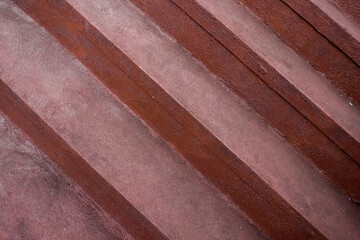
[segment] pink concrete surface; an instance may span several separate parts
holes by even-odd
[[[329,0],[311,0],[311,2],[317,6],[333,20],[353,36],[356,40],[356,41],[360,43],[360,25],[345,13]]]
[[[360,26],[356,19],[356,15],[360,13],[360,2],[357,0],[317,0],[297,1],[285,0],[284,2],[314,28],[317,32],[321,34],[332,44],[337,47],[358,66],[360,65],[360,52],[353,49],[360,49]],[[345,86],[344,90],[354,98],[355,102],[359,103],[359,97],[355,92],[360,90],[357,87],[356,91],[352,91]],[[348,62],[345,66],[345,61],[341,61],[337,64],[344,64],[343,71],[351,66],[352,64]],[[359,78],[349,75],[349,77],[358,82],[354,85],[359,87]],[[322,54],[329,56],[327,51]],[[346,86],[346,81],[342,81]],[[352,82],[350,86],[355,84]],[[341,89],[341,85],[338,85]]]
[[[360,142],[360,109],[328,80],[309,63],[289,47],[258,19],[245,8],[234,0],[217,1],[215,0],[197,0],[200,4],[224,24],[228,28],[235,33],[238,38],[253,49],[256,53],[275,69],[322,111],[338,124],[355,139]],[[317,0],[313,1],[325,10],[324,3],[327,0]],[[360,30],[355,27],[349,27],[349,31],[353,29]]]
[[[89,72],[51,37],[17,7],[8,0],[0,0],[0,48],[3,53],[0,57],[0,76],[33,110],[80,154],[111,184],[152,222],[171,239],[262,239],[266,237],[251,224],[243,213],[238,209],[222,194],[210,184],[182,158],[178,155],[124,106]]]
[[[360,25],[360,2],[357,0],[331,0],[332,4],[333,3],[341,9],[341,11],[344,11],[348,17],[352,19],[354,21],[359,25]]]
[[[351,239],[360,237],[360,217],[359,207],[350,201],[332,184],[328,182],[316,169],[273,129],[254,112],[252,108],[242,101],[171,38],[163,32],[142,13],[127,1],[106,0],[101,2],[93,0],[85,2],[78,0],[68,0],[74,7],[131,59],[227,146],[282,196],[301,214],[325,235],[332,239]],[[323,77],[300,60],[296,60],[305,73],[292,72],[302,76],[308,74],[316,81]],[[353,108],[345,107],[350,111],[353,117]],[[336,99],[343,98],[339,95],[335,95]],[[314,93],[317,89],[307,89]],[[294,54],[286,50],[288,54]],[[328,84],[324,81],[320,84]]]
[[[0,113],[0,240],[34,239],[91,240],[102,240],[121,239],[128,240],[132,239],[114,220],[101,209],[59,169],[53,162],[31,143],[29,139]]]

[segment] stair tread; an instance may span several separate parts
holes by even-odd
[[[309,0],[314,4],[326,14],[335,22],[351,35],[359,44],[360,42],[360,26],[355,22],[347,16],[347,14],[343,12],[328,0]]]
[[[123,228],[101,209],[60,170],[50,159],[31,143],[30,139],[0,113],[0,213],[0,235],[2,240],[18,239],[22,238],[27,239],[86,239],[93,240],[100,239],[113,240],[117,239],[126,240],[133,239]]]
[[[1,16],[3,24],[1,26],[1,48],[5,49],[0,61],[2,79],[45,121],[78,152],[110,183],[165,234],[174,239],[208,239],[212,237],[242,239],[260,239],[265,238],[229,200],[210,184],[180,157],[176,154],[123,105],[92,75],[39,26],[30,20],[16,7],[11,4],[12,11],[6,10]]]
[[[359,220],[354,216],[343,214],[342,210],[348,209],[350,213],[359,210],[342,196],[332,184],[328,183],[285,141],[254,112],[249,106],[240,99],[172,39],[163,32],[129,2],[103,1],[99,3],[95,1],[90,1],[85,4],[76,0],[67,1],[80,12],[90,22],[151,77],[168,93],[183,106],[217,137],[283,196],[301,213],[327,234],[335,235],[345,227],[351,226],[353,234],[357,234],[354,223]],[[304,196],[310,196],[313,201],[310,205],[304,200]],[[337,211],[335,215],[319,216],[323,213]],[[327,229],[329,222],[332,222],[332,229]],[[339,224],[339,219],[345,220],[344,224]],[[321,220],[328,218],[327,225]]]
[[[338,8],[334,3],[328,0],[309,0],[305,1],[300,4],[296,2],[286,0],[285,2],[295,11],[305,19],[315,29],[333,44],[340,49],[359,67],[360,61],[360,56],[359,51],[354,51],[354,49],[360,48],[360,25],[352,18],[347,15],[343,10]],[[356,86],[360,86],[358,81]]]
[[[345,1],[341,0],[331,0],[331,1],[347,14],[349,17],[357,23],[360,24],[360,2],[357,0],[349,0]]]
[[[299,54],[306,59],[317,69],[321,72],[339,88],[347,94],[358,104],[360,104],[360,73],[359,64],[360,58],[359,51],[353,50],[360,48],[360,43],[326,14],[321,10],[310,0],[303,1],[279,0],[274,1],[272,0],[257,1],[245,0],[236,0],[247,7],[254,13],[279,36],[282,40]]]
[[[355,201],[359,199],[359,189],[355,187],[359,182],[359,165],[334,142],[298,111],[278,93],[269,87],[260,77],[266,77],[270,80],[279,78],[275,71],[271,70],[269,76],[263,75],[263,69],[258,69],[258,58],[251,53],[237,42],[230,30],[225,30],[221,24],[197,4],[193,1],[181,0],[172,1],[164,0],[131,0],[135,5],[146,13],[158,24],[203,63],[214,73],[230,86],[232,90],[247,101],[259,113],[276,128],[298,149],[323,171],[325,175],[337,184]],[[297,90],[282,81],[279,87],[290,91],[290,99],[300,103],[300,107],[307,106],[306,102],[293,94]],[[279,12],[281,18],[281,11],[263,6],[256,1],[250,1],[276,21],[276,15],[272,12]],[[244,61],[250,61],[250,66],[256,68],[251,70],[239,60],[244,55]],[[328,121],[326,129],[334,129],[333,133],[337,136],[336,129],[333,123]],[[343,69],[345,65],[343,60],[334,59]],[[262,1],[262,3],[274,3],[274,8],[278,1]],[[238,59],[228,49],[234,50],[234,46]],[[289,22],[281,27],[286,31]],[[322,116],[317,115],[322,123],[324,120]],[[285,6],[289,13],[297,15]],[[352,75],[349,71],[345,68],[346,73]],[[84,35],[89,35],[85,30]],[[341,142],[341,138],[336,137]],[[106,38],[102,35],[101,39]]]
[[[316,71],[309,63],[289,47],[261,22],[246,9],[241,5],[232,0],[222,1],[223,2],[213,1],[197,0],[199,4],[208,10],[214,16],[233,32],[242,41],[252,49],[271,66],[275,69],[322,111],[332,119],[354,138],[358,142],[360,142],[360,111],[358,106],[350,100],[328,81],[321,73]]]

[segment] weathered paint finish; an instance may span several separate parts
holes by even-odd
[[[329,41],[328,45],[334,44],[338,48],[346,55],[355,62],[355,64],[342,60],[338,65],[343,64],[343,69],[333,69],[332,72],[345,72],[345,68],[347,71],[350,67],[355,68],[360,66],[360,51],[355,50],[360,48],[360,26],[328,0],[308,0],[301,2],[290,0],[283,0],[287,5],[302,17],[306,21]],[[351,85],[344,80],[337,79],[329,75],[329,79],[334,79],[334,83],[342,89],[352,97],[359,103],[359,94],[355,92],[359,90],[360,81],[358,76],[351,77],[346,81],[357,81]],[[331,59],[327,58],[326,61],[327,64],[336,59]],[[327,67],[331,72],[330,68],[335,66],[331,65]],[[321,61],[314,64],[317,65],[321,65]],[[351,86],[356,88],[354,89],[348,88]],[[326,53],[323,57],[328,57]]]
[[[78,76],[72,81],[58,79],[57,92],[36,65],[28,64],[18,58],[25,68],[21,70],[11,65],[19,51],[6,51],[11,60],[1,59],[4,66],[12,70],[18,69],[19,75],[4,71],[6,81],[0,83],[0,107],[65,169],[98,202],[135,238],[166,238],[164,233],[172,238],[200,239],[218,236],[245,239],[267,238],[239,217],[241,213],[214,189],[208,186],[203,178],[197,176],[195,171],[158,139],[150,137],[145,127],[140,124],[138,118],[125,113],[117,114],[123,108],[98,85],[98,79],[135,113],[158,133],[206,177],[229,197],[262,229],[272,237],[278,239],[321,239],[342,237],[346,239],[356,238],[359,209],[342,195],[335,186],[327,183],[322,176],[248,106],[192,58],[184,58],[182,47],[165,37],[170,45],[158,38],[158,30],[149,20],[145,20],[146,27],[134,24],[129,31],[142,31],[134,38],[138,41],[159,43],[154,47],[145,48],[111,32],[111,27],[117,25],[116,17],[93,27],[94,19],[102,19],[95,7],[76,0],[63,1],[47,0],[34,1],[16,0],[19,5],[50,32],[61,43],[99,78],[96,79],[75,67],[63,77]],[[358,200],[359,165],[351,161],[342,166],[338,160],[351,160],[317,129],[246,67],[224,47],[169,1],[133,1],[148,13],[156,8],[156,14],[150,14],[163,27],[179,31],[171,34],[179,37],[196,57],[210,54],[210,59],[202,59],[211,71],[218,70],[224,78],[236,79],[238,73],[252,82],[245,83],[250,93],[236,92],[253,105],[262,115],[275,117],[270,122],[292,118],[306,130],[304,135],[295,125],[279,122],[278,127],[286,130],[287,137],[319,166],[352,196]],[[98,2],[101,11],[109,10],[115,16],[124,10],[114,1]],[[94,184],[109,196],[110,200],[102,196],[81,178],[95,176]],[[133,15],[131,19],[138,23],[145,19],[136,15],[133,7],[129,7],[121,16]],[[29,78],[23,71],[32,72],[33,85],[21,80]],[[202,17],[210,16],[197,6],[194,13]],[[170,68],[164,59],[173,62],[179,61],[179,68]],[[76,173],[62,157],[75,162],[75,169],[81,170]],[[329,155],[336,158],[336,166],[326,162]],[[195,88],[191,89],[193,77],[202,92]],[[131,212],[123,217],[117,210],[124,209]],[[108,113],[116,114],[116,121],[107,119]],[[68,113],[84,121],[80,123],[74,122]],[[55,62],[62,58],[60,53],[57,58],[43,57]],[[230,63],[230,71],[225,74],[223,67]],[[287,179],[290,185],[284,184],[284,180],[289,173],[295,173]],[[8,86],[15,89],[24,102],[17,97]],[[163,59],[154,57],[155,53],[168,56]],[[81,9],[81,15],[66,2]],[[219,124],[215,124],[220,113],[224,113]],[[168,67],[167,71],[157,71],[159,66]],[[130,201],[121,196],[119,192],[126,193]],[[264,105],[270,98],[278,101]],[[123,46],[130,41],[130,51]],[[30,94],[40,97],[40,101],[33,99]],[[50,71],[59,69],[50,64]],[[144,56],[131,49],[138,48]],[[178,77],[178,82],[166,81]],[[145,59],[159,63],[141,62]],[[221,26],[212,18],[215,27]],[[287,114],[276,118],[279,112]],[[121,201],[120,207],[116,204],[116,199]],[[256,63],[263,61],[255,56]],[[110,4],[103,9],[101,4]],[[83,81],[84,76],[92,81]],[[77,99],[71,100],[70,93]],[[168,22],[174,16],[174,22]],[[204,48],[211,51],[202,52]]]
[[[215,138],[177,103],[160,88],[108,40],[92,26],[65,1],[54,1],[50,3],[44,0],[36,2],[46,11],[41,10],[30,2],[24,1],[16,1],[27,13],[38,21],[64,45],[110,89],[128,106],[168,141],[192,164],[235,202],[254,221],[274,236],[292,236],[299,238],[306,235],[312,238],[323,239],[323,236],[304,219],[274,191],[267,186],[253,171],[244,164],[219,141]],[[73,30],[70,34],[67,29],[58,28],[58,26],[68,26]],[[200,141],[194,135],[197,131],[204,141]],[[122,69],[126,69],[131,78],[127,77]],[[286,221],[273,221],[274,218],[286,219]],[[177,119],[169,113],[177,113]],[[164,107],[159,104],[160,99]],[[206,140],[208,146],[203,145]],[[110,54],[109,58],[106,54]]]
[[[204,63],[206,67],[222,79],[236,93],[249,103],[253,108],[276,128],[298,149],[306,156],[333,181],[339,186],[352,198],[356,201],[360,201],[360,191],[358,187],[360,179],[360,166],[312,123],[276,92],[272,90],[263,82],[261,78],[249,69],[226,48],[194,21],[176,5],[166,0],[150,1],[142,1],[132,0],[135,4],[151,17],[154,21],[190,51],[193,55]],[[197,15],[203,22],[217,30],[219,34],[226,36],[228,41],[237,47],[238,39],[228,30],[194,1],[183,2],[187,10]],[[280,88],[288,92],[293,101],[298,101],[299,107],[306,110],[311,104],[302,98],[296,98],[296,90],[293,86],[289,86],[285,80],[285,86],[279,85]],[[336,136],[345,132],[337,132],[332,120],[316,111],[309,109],[309,113],[313,114],[324,125],[323,119],[329,120],[325,127],[330,131],[334,131]],[[264,75],[269,75],[264,65],[257,56],[250,55],[245,51],[240,54],[245,57],[249,56],[247,60],[252,62],[257,66],[257,70]],[[273,79],[276,80],[278,75],[275,75]],[[240,50],[245,48],[236,48]]]
[[[146,126],[139,117],[130,112],[105,86],[42,28],[34,22],[23,20],[29,17],[13,4],[14,11],[7,11],[0,16],[3,20],[0,43],[5,54],[0,56],[2,69],[1,75],[8,86],[68,144],[109,183],[159,229],[171,239],[209,239],[213,237],[220,239],[262,239],[266,238],[233,203],[205,179],[189,164]],[[141,99],[141,92],[134,92],[134,99]],[[114,209],[116,202],[107,207]],[[126,84],[118,86],[126,89]]]
[[[194,1],[194,6],[198,6],[196,11],[192,11],[187,1],[176,0],[193,18],[198,19],[200,24],[211,33],[240,59],[242,60],[266,82],[270,87],[276,91],[325,134],[356,161],[360,164],[360,123],[360,109],[320,73],[315,70],[311,65],[277,37],[245,8],[231,0],[221,2],[200,0]],[[201,19],[197,16],[203,7]],[[360,68],[356,68],[358,73],[355,77],[360,76]],[[345,81],[354,84],[349,78]],[[344,61],[340,62],[345,65]]]
[[[63,21],[67,21],[65,20],[71,18],[71,23],[66,24],[64,25],[70,26],[73,31],[71,35],[67,34],[61,30],[54,28],[55,25],[60,26],[65,24],[61,24],[57,23],[56,22],[63,18],[59,17],[58,20],[52,20],[56,23],[49,23],[47,21],[41,20],[40,16],[36,16],[40,18],[39,21],[50,29],[51,33],[55,35],[59,41],[66,45],[82,62],[98,76],[101,81],[105,79],[105,83],[109,88],[115,92],[117,96],[129,106],[129,101],[124,100],[124,95],[128,94],[121,89],[121,86],[131,86],[130,83],[124,84],[119,84],[120,77],[116,77],[118,73],[115,72],[118,66],[108,68],[113,64],[106,59],[111,58],[112,62],[114,62],[120,66],[122,66],[123,71],[134,75],[139,74],[143,77],[147,77],[133,65],[129,66],[134,72],[126,70],[129,67],[123,64],[123,61],[130,62],[127,58],[123,59],[123,56],[121,52],[117,52],[117,50],[111,42],[106,42],[109,41],[100,34],[88,23],[84,19],[76,18],[72,10],[67,10],[65,2],[60,2],[56,1],[58,2],[53,3],[61,14],[66,16]],[[148,115],[153,114],[155,107],[148,107],[150,113],[144,114],[145,113],[139,114],[148,124],[161,133],[162,136],[166,136],[166,134],[175,134],[171,132],[176,130],[180,127],[166,127],[166,121],[167,117],[152,116],[152,119],[148,120]],[[191,157],[185,157],[189,160],[201,171],[204,171],[204,166],[209,167],[205,162],[195,163],[193,155],[188,155]],[[179,139],[174,137],[174,139],[169,142],[176,147],[180,148],[184,148],[184,140],[179,144]],[[239,165],[236,165],[236,161],[228,157],[227,159],[223,159],[223,161],[227,161],[232,160],[233,162],[231,167],[235,170],[239,172]],[[160,98],[157,94],[148,94],[153,98],[158,101],[165,94],[159,89]],[[209,177],[209,169],[206,169],[208,172],[204,175],[208,177],[214,182],[221,180],[218,176],[216,177],[211,176]],[[202,144],[196,145],[193,142],[190,142],[190,146],[186,144],[185,153],[188,153],[191,147],[191,143],[196,147]],[[249,181],[256,189],[261,188],[261,185],[257,185],[250,181]],[[135,109],[139,109],[140,106],[135,105],[130,105],[130,108]],[[141,86],[146,86],[145,89],[148,89],[147,85],[152,81],[148,79],[146,83]],[[179,111],[180,120],[186,112]],[[162,128],[167,129],[162,132],[159,131],[159,127],[160,123]],[[45,19],[51,18],[55,18],[53,14],[47,17],[45,13]],[[99,51],[95,47],[89,47],[94,45],[100,47],[102,51]],[[249,205],[246,209],[247,213],[250,212],[249,208],[254,207]],[[98,57],[102,55],[104,51],[107,55],[107,56],[99,58]],[[191,150],[190,154],[200,154],[195,152],[196,150]],[[146,104],[153,101],[148,97]],[[239,176],[243,177],[246,176],[245,174],[240,172]],[[185,138],[188,142],[192,135],[186,135],[190,138]],[[112,73],[114,74],[110,76],[103,72]],[[140,81],[136,78],[132,78],[133,81]],[[269,198],[266,193],[262,193],[265,197]],[[165,103],[169,101],[170,103],[173,101],[169,98]],[[97,59],[104,59],[101,61],[93,59],[96,57]],[[231,187],[237,184],[227,184]],[[201,154],[206,154],[206,151],[202,151]],[[139,91],[131,91],[134,92],[141,93],[140,89]],[[87,36],[86,38],[82,37],[81,34]],[[159,116],[165,116],[167,115],[162,115],[157,112]],[[187,128],[194,132],[195,132],[192,128]],[[180,151],[184,156],[184,150]],[[303,231],[299,236],[303,237]],[[99,66],[100,62],[105,64]],[[164,138],[169,141],[170,138]],[[182,135],[186,130],[181,132]],[[82,31],[82,29],[86,29],[86,31]],[[87,39],[91,39],[87,43]],[[122,56],[119,60],[118,56]],[[137,114],[139,110],[135,110]],[[284,234],[279,232],[276,234]],[[202,148],[198,148],[197,151],[198,151]],[[224,190],[224,187],[219,187]],[[50,12],[54,13],[54,11],[48,11]],[[90,52],[93,54],[86,54]],[[180,134],[175,132],[178,136]],[[218,174],[220,172],[217,168]],[[224,176],[231,176],[230,174]],[[98,41],[102,43],[100,45]],[[147,79],[141,79],[144,81]],[[201,134],[196,136],[202,136]],[[209,157],[209,154],[205,155]],[[162,105],[164,103],[161,101]],[[133,99],[133,96],[130,97]],[[156,83],[154,86],[156,87]],[[175,120],[179,121],[179,119]]]
[[[337,24],[330,24],[331,19],[309,0],[303,1],[284,0],[282,1],[278,0],[274,1],[270,0],[261,1],[241,0],[236,0],[248,8],[262,20],[267,25],[287,44],[292,48],[300,55],[309,61],[316,69],[325,74],[328,79],[345,92],[359,104],[360,102],[360,77],[359,62],[355,59],[359,59],[359,51],[355,51],[359,46],[358,37],[353,36],[345,31],[343,27],[341,27]],[[337,46],[327,40],[327,36],[323,37],[307,20],[315,20],[332,35],[336,40]],[[287,5],[297,5],[299,8],[299,13],[295,12]],[[303,19],[303,15],[312,19]],[[340,50],[338,48],[342,49],[345,53]]]

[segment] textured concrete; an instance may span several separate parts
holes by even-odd
[[[176,43],[163,33],[131,4],[126,1],[121,2],[110,0],[100,2],[90,1],[85,4],[77,0],[69,0],[69,2],[118,47],[124,52],[163,88],[200,121],[205,126],[279,193],[294,207],[327,236],[331,238],[360,236],[360,230],[356,227],[360,223],[359,214],[359,208],[353,204],[340,193],[335,186],[329,183],[315,170],[286,142],[254,112],[251,108],[232,93]]]
[[[331,2],[332,2],[338,6],[340,8],[345,11],[347,15],[359,24],[360,24],[360,2],[357,0],[331,0]]]
[[[264,79],[303,114],[326,134],[355,160],[360,164],[360,109],[355,104],[320,73],[315,70],[309,63],[288,46],[280,39],[276,37],[272,31],[256,18],[245,8],[234,0],[227,0],[220,3],[219,1],[209,1],[199,0],[198,3],[208,11],[234,33],[235,37],[239,39],[254,52],[260,58],[266,72],[268,72]],[[360,89],[359,80],[353,82],[352,90],[358,93]],[[302,104],[293,99],[294,95],[299,99],[305,100],[306,104]],[[281,76],[275,76],[270,73],[275,70]],[[241,59],[240,53],[236,53],[236,48],[233,52]],[[357,76],[360,76],[360,69],[356,68],[357,72]],[[347,83],[352,80],[346,79]]]
[[[328,0],[308,0],[301,3],[287,0],[285,2],[296,12],[299,14],[319,32],[325,36],[330,41],[354,61],[359,67],[360,61],[360,55],[359,51],[353,51],[360,48],[360,26],[343,11],[330,1]],[[353,97],[351,89],[345,89],[345,91],[350,93]],[[360,84],[358,79],[357,84]]]
[[[316,239],[324,239],[321,233],[299,214],[277,193],[262,180],[218,139],[210,132],[145,73],[110,41],[65,1],[49,2],[45,0],[39,0],[36,5],[31,1],[16,1],[22,8],[51,33],[60,43],[97,76],[99,80],[144,121],[159,134],[202,174],[224,193],[238,206],[245,211],[254,222],[263,230],[274,238],[286,238],[301,239],[305,238]],[[33,137],[39,134],[35,131],[28,134]],[[285,219],[282,221],[275,221],[271,219]],[[69,26],[66,28],[58,28],[58,26]],[[72,34],[67,33],[71,29]],[[8,114],[12,114],[9,108]],[[121,221],[123,227],[125,222]],[[2,92],[6,94],[6,90]]]
[[[5,3],[2,7],[1,44],[0,48],[4,50],[6,57],[0,59],[1,78],[42,118],[77,151],[106,179],[162,231],[172,239],[260,239],[264,237],[228,199],[212,186],[180,157],[176,154],[163,142],[155,136],[115,98],[78,62],[61,47],[43,30],[33,22],[18,8],[6,1],[1,1]]]
[[[344,91],[359,104],[360,102],[359,87],[360,81],[358,64],[351,60],[359,57],[359,51],[353,50],[359,48],[359,44],[347,31],[332,20],[320,9],[310,1],[295,1],[287,0],[283,1],[277,0],[251,1],[253,0],[237,0],[251,11],[273,30],[284,42],[312,64],[315,68],[321,72],[338,87]],[[341,41],[340,44],[334,44],[328,40],[329,33],[338,40],[335,42]],[[322,35],[326,32],[319,33],[318,28],[327,29],[325,37]],[[317,26],[313,25],[313,21],[319,23]],[[346,54],[342,53],[346,49]]]
[[[270,68],[266,62],[260,60],[258,56],[243,45],[233,33],[203,8],[194,1],[176,1],[181,4],[182,9],[171,1],[163,0],[132,0],[135,4],[149,15],[163,29],[174,37],[180,44],[184,46],[210,70],[224,81],[233,91],[247,102],[263,117],[280,132],[293,145],[314,163],[323,173],[344,190],[346,194],[356,201],[360,202],[360,189],[356,186],[360,185],[359,165],[326,135],[295,108],[290,104],[296,102],[302,110],[309,111],[309,114],[316,116],[320,123],[324,125],[324,118],[328,121],[326,127],[327,131],[333,131],[336,137],[336,127],[331,119],[321,116],[321,112],[308,109],[309,103],[306,99],[296,94],[297,90],[286,81],[275,81],[281,76]],[[277,83],[280,90],[284,90],[291,101],[287,101],[261,79],[266,77],[269,81],[267,83]],[[221,43],[208,32],[210,30],[225,43],[227,47],[237,49],[237,58]],[[261,10],[276,19],[277,15],[271,14],[278,11],[262,7]],[[274,3],[270,6],[276,6],[277,1],[265,1],[269,4]],[[190,15],[203,25],[201,26],[188,16]],[[335,61],[342,65],[348,66],[341,61]],[[261,5],[259,1],[250,1],[257,6],[256,2]],[[285,33],[289,33],[288,28],[284,28]],[[332,53],[329,59],[333,59]],[[245,66],[242,61],[247,62]],[[321,62],[326,62],[324,58]],[[344,78],[350,82],[349,78]]]
[[[9,0],[0,0],[0,49],[4,54],[0,58],[0,108],[22,129],[98,203],[104,198],[103,208],[117,221],[122,222],[112,213],[125,211],[125,218],[135,219],[135,229],[139,218],[157,235],[146,239],[260,239],[267,237],[253,225],[245,214],[238,209],[239,205],[258,226],[275,239],[360,239],[360,208],[344,195],[334,184],[329,182],[314,166],[281,136],[244,101],[237,92],[233,92],[182,47],[128,1],[107,0],[103,1],[53,0],[13,0],[50,32],[45,31]],[[303,117],[289,104],[263,82],[265,74],[271,79],[276,69],[274,81],[283,81],[282,90],[301,99],[300,109],[314,112],[321,109],[317,119],[331,124],[322,128],[339,135],[338,143],[345,142],[339,125],[356,137],[358,117],[354,106],[341,105],[342,94],[327,96],[337,91],[303,59],[272,34],[270,30],[234,0],[225,0],[221,6],[215,0],[132,1],[143,9],[160,7],[161,16],[174,13],[169,5],[175,2],[183,6],[184,11],[173,5],[183,16],[179,22],[175,21],[185,33],[185,38],[192,39],[195,50],[190,52],[199,55],[203,47],[208,48],[212,63],[220,62],[217,71],[229,62],[221,63],[223,53],[231,59],[228,75],[240,83],[245,83],[250,90],[245,96],[251,97],[255,91],[255,103],[250,101],[264,115],[269,111],[281,109],[285,116]],[[197,20],[205,22],[204,28],[211,26],[238,47],[241,39],[245,39],[246,59],[263,71],[262,80],[247,68],[227,49],[212,38],[202,38],[188,30],[199,29],[202,34],[206,31],[190,18],[190,27],[182,21],[189,18],[186,11]],[[351,174],[348,181],[340,181],[342,186],[359,181],[358,170],[345,162],[351,171],[336,170],[332,176]],[[303,124],[302,129],[311,126],[308,130],[304,138],[320,132],[312,125]],[[123,208],[120,201],[109,200],[108,189],[127,203]],[[345,188],[351,196],[358,196],[357,183]],[[339,107],[343,116],[328,116],[335,107]],[[237,79],[240,72],[257,84]],[[330,162],[325,164],[328,173],[337,167]],[[314,146],[327,144],[330,140],[325,137]],[[351,119],[351,124],[339,124],[339,119]],[[270,94],[271,98],[256,98],[260,93]],[[301,77],[313,80],[314,84],[302,82]],[[349,153],[356,157],[356,147]],[[130,227],[122,225],[131,235]],[[242,71],[232,68],[241,65]],[[350,139],[344,146],[352,146]],[[267,104],[273,98],[279,101]],[[139,212],[135,217],[130,212]],[[184,155],[179,156],[173,149]]]
[[[0,79],[0,109],[15,124],[30,137],[33,142],[48,155],[51,160],[55,163],[80,187],[100,206],[132,236],[136,239],[149,240],[167,240],[168,238],[161,232],[108,182],[82,157],[51,128],[28,106]]]
[[[132,239],[113,219],[102,210],[81,190],[45,155],[29,142],[29,139],[0,113],[0,239],[4,240],[31,239],[60,239],[65,240],[72,239],[81,240],[85,239],[94,240],[110,240],[121,239],[128,240]]]
[[[360,44],[360,26],[356,23],[349,19],[347,15],[339,9],[328,0],[312,0],[311,2],[314,4],[327,15],[337,24],[347,31],[354,39],[356,41]],[[355,61],[359,64],[360,64],[360,58]]]

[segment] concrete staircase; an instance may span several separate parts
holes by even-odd
[[[43,226],[50,230],[20,232],[22,228],[7,227],[4,218],[10,218],[12,222],[20,221],[12,209],[39,195],[30,193],[13,204],[8,195],[0,194],[7,204],[1,208],[7,211],[0,219],[0,236],[10,240],[25,233],[25,238],[74,239],[314,239],[360,239],[360,37],[360,28],[356,16],[356,2],[321,0],[292,1],[206,0],[0,0],[0,113],[5,134],[0,149],[17,152],[15,145],[29,144],[55,173],[61,186],[71,183],[55,200],[46,195],[52,186],[45,186],[40,195],[51,204],[64,204],[66,211],[42,210],[57,219],[71,218],[70,224],[87,209],[102,220],[89,219],[78,221],[79,231],[73,229],[66,236],[53,224]],[[33,216],[36,208],[21,211],[21,216]],[[11,191],[13,196],[22,188],[19,179]],[[10,154],[0,154],[0,163],[9,161]],[[12,140],[14,130],[22,134],[18,140]],[[39,164],[36,155],[26,160]],[[28,217],[23,217],[25,223],[34,228]],[[73,202],[60,202],[69,195]],[[75,210],[66,205],[82,206]],[[27,172],[20,171],[18,179]],[[8,181],[5,174],[0,181]],[[22,161],[22,155],[17,156],[18,161]],[[80,200],[75,192],[81,192]],[[41,175],[40,171],[31,174]]]

